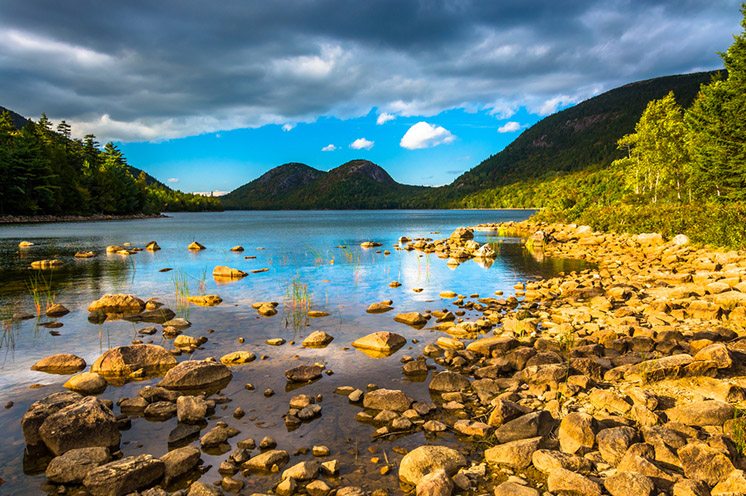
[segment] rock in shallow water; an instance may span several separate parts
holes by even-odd
[[[175,357],[164,348],[160,346],[148,344],[136,344],[138,345],[122,346],[110,349],[105,352],[95,361],[91,368],[92,372],[98,373],[106,377],[127,378],[137,374],[139,376],[147,376],[158,375],[175,366],[177,362]]]
[[[60,456],[53,458],[47,467],[46,472],[46,477],[51,481],[60,484],[76,484],[82,482],[88,473],[95,468],[109,461],[110,455],[107,448],[99,447],[89,447],[70,450]]]
[[[205,360],[200,361],[196,360],[189,360],[180,363],[168,371],[159,385],[164,388],[174,390],[195,390],[230,381],[232,377],[232,373],[224,364]]]
[[[60,455],[72,449],[90,447],[105,447],[118,446],[121,437],[117,425],[116,418],[111,410],[99,400],[93,397],[86,397],[48,416],[44,421],[39,430],[40,436],[46,446],[56,455]]]
[[[61,375],[71,374],[79,371],[85,369],[86,363],[84,359],[73,354],[61,353],[48,356],[36,362],[31,368],[32,370]]]
[[[416,486],[426,474],[442,468],[448,475],[452,475],[460,468],[466,465],[466,461],[462,454],[453,449],[443,446],[431,446],[427,445],[418,447],[405,455],[401,461],[399,469],[399,479],[403,482]]]

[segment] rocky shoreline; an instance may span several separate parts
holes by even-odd
[[[0,224],[25,224],[48,223],[81,222],[94,222],[107,221],[130,220],[165,218],[169,216],[162,214],[142,214],[120,215],[95,214],[93,215],[36,215],[26,216],[8,215],[0,216]]]
[[[422,343],[421,354],[400,356],[403,376],[420,378],[432,401],[416,401],[402,391],[367,385],[366,378],[328,392],[346,396],[350,402],[349,418],[370,425],[371,438],[385,442],[424,432],[428,443],[408,451],[394,447],[380,473],[396,470],[403,490],[434,496],[458,494],[614,496],[716,496],[746,494],[746,415],[746,368],[746,253],[694,247],[683,235],[667,241],[657,234],[619,235],[594,232],[588,227],[526,222],[459,228],[447,240],[401,239],[396,249],[434,253],[455,265],[470,259],[486,265],[499,256],[490,245],[473,241],[474,229],[525,238],[527,249],[536,257],[578,258],[594,264],[594,268],[516,285],[515,295],[461,295],[442,292],[450,308],[395,314],[393,321],[434,331],[430,342]],[[45,472],[58,493],[82,491],[95,495],[211,495],[242,492],[245,478],[267,473],[275,495],[385,496],[372,480],[369,487],[344,485],[337,476],[347,461],[324,445],[293,452],[270,438],[231,440],[240,434],[227,417],[213,416],[216,406],[231,401],[219,393],[233,377],[231,368],[258,358],[244,349],[214,359],[177,361],[173,355],[192,352],[200,343],[181,332],[190,324],[155,302],[128,295],[107,295],[89,306],[92,318],[119,318],[162,325],[162,333],[176,337],[173,350],[139,342],[105,351],[88,371],[74,376],[64,385],[72,392],[54,393],[31,406],[21,421],[28,448],[54,454]],[[141,416],[160,419],[177,417],[179,422],[169,436],[169,453],[159,458],[148,455],[120,457],[121,430]],[[323,395],[295,394],[281,415],[288,429],[322,417]],[[110,402],[92,397],[109,383],[165,374],[158,384],[141,387],[137,396]],[[362,351],[390,355],[403,346],[406,336],[381,331],[349,343]],[[319,363],[295,366],[284,373],[293,389],[332,373]],[[219,481],[201,480],[200,450],[224,446]],[[77,356],[57,356],[35,366],[80,371],[87,367]],[[325,333],[309,336],[302,346],[326,346],[334,337]],[[258,302],[256,311],[267,319],[276,314],[277,303]],[[371,303],[369,313],[392,311],[390,301]],[[454,448],[438,437],[454,434],[461,443]],[[241,404],[231,409],[235,420],[245,415]],[[142,337],[159,331],[153,326],[141,329]],[[173,489],[174,480],[182,480],[182,489]],[[261,313],[262,304],[275,312]]]

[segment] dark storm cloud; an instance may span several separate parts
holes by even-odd
[[[372,108],[408,115],[429,115],[451,107],[490,108],[503,117],[522,105],[537,113],[551,113],[559,104],[575,101],[625,82],[667,74],[719,67],[717,52],[726,49],[740,25],[739,1],[513,1],[387,1],[351,2],[342,0],[267,2],[130,1],[126,2],[23,0],[5,0],[0,6],[0,75],[3,85],[1,104],[35,117],[45,110],[50,116],[74,121],[79,129],[121,139],[152,139],[268,123],[312,119],[321,114],[343,116],[366,114]]]

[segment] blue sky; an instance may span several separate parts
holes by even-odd
[[[386,168],[397,181],[413,184],[444,184],[511,142],[524,127],[555,111],[626,83],[661,76],[722,68],[719,52],[726,50],[741,27],[740,0],[497,0],[378,0],[358,3],[347,0],[285,0],[281,3],[237,0],[132,0],[123,2],[36,0],[3,0],[0,18],[0,105],[35,119],[44,112],[55,123],[65,119],[77,138],[93,132],[101,143],[118,142],[132,164],[184,191],[228,191],[283,163],[296,160],[325,170],[355,158],[369,159]],[[378,116],[384,113],[395,118],[378,126]],[[366,145],[352,150],[350,144],[363,138]],[[337,148],[332,153],[320,150],[331,143]],[[511,121],[510,133],[497,131]]]
[[[370,160],[384,167],[397,181],[408,184],[439,185],[449,183],[459,175],[501,149],[518,136],[523,129],[541,118],[522,109],[508,119],[490,115],[489,111],[467,112],[462,109],[449,110],[430,117],[414,116],[379,120],[380,113],[375,109],[366,116],[344,120],[332,117],[321,117],[314,122],[289,125],[266,125],[261,127],[217,132],[159,142],[117,142],[131,163],[152,173],[171,186],[189,191],[228,191],[259,176],[271,168],[287,162],[302,162],[322,170],[328,170],[350,160],[361,158]],[[403,147],[401,140],[410,128],[420,122],[426,122],[436,128],[441,127],[451,134],[441,133],[441,139],[427,139],[432,133],[415,136],[415,141],[405,141]],[[356,149],[352,144],[360,138],[373,143],[360,143]]]

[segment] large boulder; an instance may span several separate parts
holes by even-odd
[[[148,487],[155,484],[163,477],[165,469],[165,463],[149,454],[126,457],[106,464],[91,470],[84,479],[83,484],[88,491],[94,496],[123,496]]]
[[[573,454],[579,451],[591,449],[595,445],[594,421],[593,417],[585,413],[579,412],[573,412],[564,417],[560,424],[558,435],[561,451],[568,453]]]
[[[229,382],[232,377],[232,373],[226,365],[217,362],[205,360],[189,360],[180,363],[169,370],[159,384],[162,387],[172,390],[196,390],[218,385]]]
[[[42,424],[39,430],[40,437],[46,446],[56,455],[60,455],[72,449],[91,447],[107,447],[118,446],[121,438],[115,415],[106,405],[94,397],[85,397],[79,401],[63,408],[47,417]]]
[[[59,484],[77,484],[81,483],[88,473],[95,468],[109,461],[111,457],[107,448],[101,447],[91,447],[74,449],[52,459],[46,469],[45,475],[52,482]]]
[[[428,445],[418,447],[405,455],[401,461],[399,468],[399,479],[403,482],[415,486],[428,474],[437,470],[442,469],[450,476],[456,473],[459,468],[466,466],[466,461],[463,455],[457,451],[451,448],[443,446],[435,446]]]
[[[106,380],[99,374],[91,372],[82,372],[71,377],[64,383],[63,387],[70,390],[86,395],[95,395],[103,392],[106,388],[108,384]]]
[[[63,375],[72,374],[86,368],[86,364],[85,360],[75,355],[66,353],[61,353],[48,356],[36,362],[31,368],[32,370],[55,374],[59,374]]]
[[[41,426],[48,417],[62,409],[78,402],[84,397],[79,394],[71,391],[67,392],[60,392],[54,393],[32,404],[22,418],[21,423],[23,434],[27,445],[35,446],[41,444],[42,440],[39,431]]]
[[[368,350],[384,353],[392,353],[396,351],[406,344],[406,339],[402,336],[398,334],[385,331],[379,331],[367,335],[356,340],[352,344],[352,346],[359,349]]]
[[[449,237],[450,240],[457,241],[463,241],[470,240],[474,238],[474,233],[473,229],[464,227],[459,227],[453,231]]]
[[[99,299],[91,303],[88,308],[88,311],[93,313],[114,314],[122,314],[127,315],[141,313],[145,308],[145,301],[132,294],[105,294]]]
[[[122,378],[156,376],[163,374],[177,364],[176,358],[163,347],[150,344],[137,344],[112,348],[103,353],[92,365],[91,371],[108,378]]]
[[[678,450],[678,455],[687,478],[698,481],[704,482],[710,486],[714,486],[727,477],[735,468],[728,456],[718,449],[713,448],[702,442],[691,442]]]

